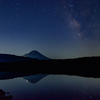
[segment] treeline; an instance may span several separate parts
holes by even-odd
[[[100,77],[100,57],[82,57],[84,58],[70,59],[60,59],[56,60],[58,59],[46,60],[33,60],[27,61],[11,62],[0,62],[0,71],[4,71],[19,72],[23,73],[36,74],[59,74],[74,75],[82,76],[91,77]]]
[[[13,70],[17,71],[15,70],[26,71],[39,71],[37,72],[41,71],[39,72],[44,71],[48,71],[46,72],[53,71],[51,72],[55,71],[54,72],[58,70],[59,71],[64,71],[70,69],[68,70],[72,69],[76,70],[74,69],[87,69],[87,68],[89,69],[100,68],[100,57],[82,57],[84,58],[70,59],[60,59],[56,60],[58,59],[46,60],[33,60],[27,61],[11,62],[0,62],[0,71],[8,70],[15,71]]]

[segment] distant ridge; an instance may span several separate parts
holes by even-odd
[[[38,52],[39,51],[34,50],[24,55],[24,57],[26,57],[35,58],[41,60],[49,60],[51,59],[47,57]]]
[[[9,54],[0,54],[0,62],[14,62],[23,61],[36,60],[36,59],[26,57],[13,55]]]

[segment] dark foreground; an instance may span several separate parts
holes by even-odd
[[[0,90],[0,100],[12,100],[13,96],[11,95],[6,96],[6,93],[6,92],[1,89]],[[7,92],[8,95],[10,93],[8,92]]]
[[[98,77],[99,79],[100,75],[100,57],[85,57],[83,58],[74,59],[60,60],[33,60],[29,61],[13,62],[1,62],[0,65],[0,71],[4,71],[19,72],[23,73],[36,74],[59,74],[74,75],[82,76],[87,77]]]

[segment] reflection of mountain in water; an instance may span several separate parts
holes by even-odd
[[[49,74],[36,74],[38,75],[33,75],[24,77],[22,78],[29,82],[32,83],[36,83],[48,75]]]

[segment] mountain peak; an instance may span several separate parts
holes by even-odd
[[[29,53],[40,53],[36,50],[32,50],[34,51],[30,51]]]
[[[24,55],[25,57],[36,58],[40,60],[48,60],[50,59],[46,57],[36,50],[32,50],[34,51],[31,51]]]

